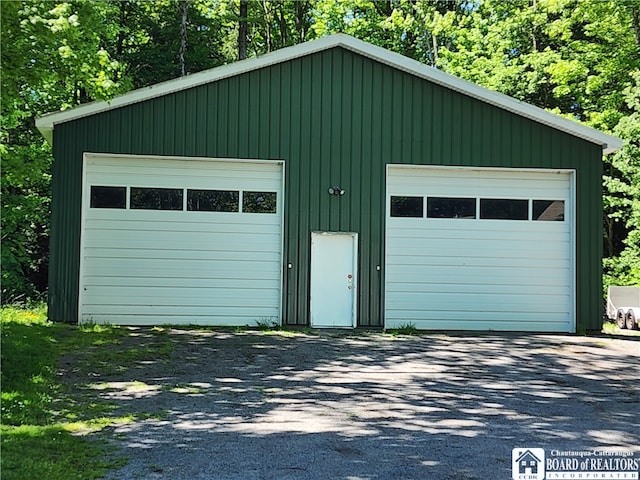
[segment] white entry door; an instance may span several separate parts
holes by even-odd
[[[318,328],[352,328],[356,326],[356,298],[357,234],[349,233],[312,233],[311,244],[311,292],[310,296],[311,326]]]

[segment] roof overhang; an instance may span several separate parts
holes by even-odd
[[[52,144],[55,125],[158,97],[291,60],[336,47],[341,47],[395,68],[495,106],[580,138],[600,146],[606,155],[622,148],[622,141],[616,137],[497,92],[485,88],[449,74],[399,54],[371,44],[345,34],[335,34],[326,37],[282,49],[257,57],[236,62],[129,92],[107,101],[92,102],[72,109],[47,114],[36,119],[36,126],[48,142]]]

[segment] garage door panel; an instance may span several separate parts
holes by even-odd
[[[466,283],[488,284],[498,287],[515,283],[535,287],[545,285],[553,285],[559,287],[565,287],[569,269],[558,269],[551,272],[544,269],[510,269],[493,267],[472,269],[462,266],[428,267],[425,272],[419,265],[397,265],[392,267],[388,267],[387,280],[390,285],[390,291],[394,291],[393,283],[415,283],[429,289],[428,285],[438,282],[453,284],[457,283],[468,284]]]
[[[164,157],[160,162],[158,157],[141,157],[135,158],[114,158],[110,160],[104,157],[99,159],[89,159],[87,163],[91,168],[87,175],[90,179],[95,176],[104,177],[110,175],[118,176],[121,178],[136,175],[143,177],[153,175],[177,177],[184,176],[190,176],[195,178],[206,177],[226,179],[231,178],[246,179],[248,161],[241,159],[208,159],[180,158],[172,159]],[[260,178],[271,178],[276,184],[281,178],[280,164],[274,162],[261,162],[259,166],[260,170]],[[148,168],[153,162],[153,169]]]
[[[466,228],[462,227],[458,229],[451,228],[451,223],[464,223],[464,220],[452,221],[445,227],[435,222],[428,222],[432,225],[417,225],[410,227],[394,228],[393,224],[389,227],[394,230],[388,237],[391,249],[395,247],[394,240],[408,239],[405,243],[416,245],[415,241],[420,240],[426,242],[430,240],[438,241],[437,245],[458,247],[460,245],[451,245],[447,241],[464,242],[468,240],[475,242],[466,246],[475,246],[476,241],[486,241],[493,242],[507,240],[514,240],[519,241],[517,245],[525,248],[535,246],[540,247],[537,242],[543,240],[555,245],[559,242],[566,244],[570,242],[567,238],[568,229],[544,229],[520,226],[508,227],[502,229],[494,228],[475,228],[471,225]],[[503,222],[501,223],[517,223],[517,222]],[[540,222],[526,222],[531,224]]]
[[[108,234],[108,232],[123,232],[127,235],[145,235],[147,231],[153,233],[160,232],[179,233],[184,235],[188,233],[196,233],[259,234],[266,234],[279,235],[280,230],[278,222],[262,222],[250,221],[245,217],[244,222],[230,222],[223,218],[218,222],[195,222],[181,221],[165,217],[162,221],[152,222],[133,218],[126,222],[115,222],[95,220],[86,221],[86,229],[88,233],[97,232]]]
[[[264,191],[275,191],[281,188],[275,181],[270,181],[269,177],[251,180],[245,179],[243,180],[240,174],[235,178],[224,178],[201,176],[174,176],[168,177],[155,173],[157,174],[135,174],[142,178],[134,183],[125,176],[107,176],[103,177],[93,176],[88,179],[93,185],[116,186],[126,186],[148,188],[184,188],[184,184],[188,184],[190,189],[207,190]]]
[[[104,312],[95,312],[83,316],[83,322],[135,325],[161,325],[165,324],[188,325],[214,325],[237,326],[257,325],[259,322],[272,321],[279,322],[279,310],[275,308],[253,307],[220,307],[216,309],[192,307],[167,307],[157,308],[134,306],[114,306],[104,305]]]
[[[213,260],[236,261],[246,261],[255,262],[264,261],[264,252],[269,250],[265,248],[261,250],[235,250],[229,249],[227,250],[215,249],[213,245],[202,249],[193,248],[188,250],[175,248],[173,249],[162,249],[124,248],[120,249],[114,248],[103,248],[86,254],[84,259],[137,259],[143,257],[150,260],[195,260],[202,261]]]
[[[90,154],[85,162],[81,267],[81,320],[131,324],[190,323],[233,325],[252,323],[257,319],[271,317],[280,320],[282,260],[282,162],[217,161],[194,159],[171,159],[155,157],[113,157]],[[220,212],[203,211],[90,208],[89,197],[91,185],[107,185],[133,187],[252,191],[276,192],[277,204],[276,213]]]
[[[235,315],[228,314],[224,315],[186,315],[179,312],[174,312],[166,314],[160,314],[146,315],[116,314],[112,315],[106,314],[93,315],[84,319],[83,322],[98,323],[102,323],[110,325],[179,325],[223,325],[231,327],[242,327],[248,325],[256,325],[260,322],[271,321],[277,322],[277,316],[268,316],[246,315],[241,314]]]
[[[548,315],[536,315],[518,316],[510,315],[502,319],[492,319],[472,320],[465,318],[449,318],[445,317],[429,319],[428,321],[422,321],[419,313],[415,319],[388,319],[387,328],[398,328],[410,323],[416,326],[416,328],[427,330],[480,330],[503,331],[534,332],[567,332],[572,326],[572,322],[568,319],[565,321],[560,321],[556,319],[550,321]]]
[[[415,174],[417,169],[396,168],[392,173],[393,177],[388,177],[388,191],[390,195],[404,195],[411,193],[419,195],[424,194],[424,187],[427,183],[429,187],[428,196],[449,196],[452,192],[461,197],[477,196],[490,198],[505,195],[509,198],[546,198],[550,194],[555,194],[558,200],[568,198],[566,188],[566,175],[561,172],[550,174],[533,170],[527,171],[522,170],[510,172],[504,170],[494,171],[488,169],[471,171],[466,169],[452,170],[443,169],[441,173],[430,172],[427,176],[421,172]],[[516,191],[513,187],[514,183],[520,183]],[[485,182],[491,176],[491,183]],[[469,195],[469,191],[473,191],[473,195]]]
[[[126,219],[122,219],[122,212],[116,209],[94,209],[86,218],[86,228],[94,228],[114,230],[161,230],[166,227],[167,220],[171,220],[171,224],[179,225],[187,228],[191,231],[201,231],[220,230],[222,225],[231,231],[248,231],[252,228],[271,228],[276,233],[280,224],[278,215],[270,214],[256,214],[229,212],[163,211],[130,211]]]
[[[451,309],[444,307],[437,309],[431,309],[426,312],[420,309],[400,309],[393,315],[389,315],[389,320],[397,325],[397,322],[414,322],[417,328],[422,328],[423,322],[437,321],[441,323],[440,328],[451,329],[456,329],[460,320],[470,322],[476,326],[470,330],[488,330],[482,322],[510,322],[512,327],[522,327],[526,330],[526,324],[531,321],[536,322],[556,322],[564,324],[568,321],[569,313],[564,311],[549,313],[545,311],[533,311],[523,309],[481,310],[472,305],[460,305],[460,308]],[[526,322],[517,322],[524,317],[526,318]]]
[[[389,275],[396,271],[401,275],[407,275],[414,266],[414,271],[419,272],[421,277],[428,278],[438,275],[442,275],[442,271],[448,268],[457,269],[464,268],[471,273],[480,272],[504,276],[523,274],[531,275],[546,271],[554,274],[571,269],[571,264],[563,259],[548,259],[542,256],[537,257],[529,254],[525,257],[522,252],[514,251],[506,251],[504,257],[466,257],[461,250],[459,258],[455,256],[456,251],[449,250],[442,257],[417,255],[413,257],[409,255],[389,255],[388,259],[394,262]]]
[[[86,178],[93,183],[106,182],[102,184],[127,185],[139,187],[181,187],[186,184],[191,188],[226,189],[250,189],[258,186],[262,188],[269,187],[279,190],[281,183],[281,172],[280,165],[264,163],[251,165],[259,165],[260,177],[247,177],[247,162],[237,162],[193,161],[189,161],[189,166],[185,166],[185,160],[165,160],[161,165],[156,157],[133,162],[117,160],[109,163],[102,163],[102,160],[88,163],[90,170]],[[149,168],[150,163],[154,164],[153,169]],[[130,182],[133,177],[137,183]]]
[[[495,312],[528,312],[534,310],[538,313],[556,313],[566,304],[567,297],[563,295],[530,295],[526,294],[512,295],[480,294],[472,294],[465,292],[451,293],[447,294],[443,293],[403,292],[395,292],[388,307],[402,311],[404,306],[409,305],[414,306],[416,310],[441,309],[445,306],[449,306],[449,311],[456,312],[466,311],[471,312],[479,310],[491,309]]]
[[[277,315],[278,309],[270,306],[257,305],[249,307],[240,305],[234,306],[227,305],[214,308],[210,306],[159,305],[121,304],[115,305],[108,303],[103,304],[95,304],[91,305],[91,310],[85,313],[85,319],[95,315],[113,315],[126,316],[147,315],[170,316],[178,317],[173,320],[178,321],[179,317],[195,315],[200,316],[232,316],[248,318],[253,321],[263,318],[273,317]],[[166,318],[161,322],[154,322],[154,324],[167,323]]]
[[[480,273],[458,274],[443,273],[438,277],[425,278],[415,273],[404,275],[394,273],[389,280],[390,285],[395,277],[399,286],[394,286],[389,289],[390,292],[403,291],[403,286],[407,283],[417,283],[423,286],[424,291],[429,291],[430,286],[440,282],[451,284],[456,281],[463,285],[474,284],[478,285],[489,283],[494,289],[498,290],[517,282],[527,285],[531,290],[546,286],[550,286],[556,288],[563,288],[565,284],[562,278],[554,278],[539,276],[537,278],[529,277],[525,274],[511,275],[508,279],[505,275],[503,279],[487,281],[487,274]]]
[[[252,303],[260,305],[269,305],[278,295],[278,288],[263,289],[231,288],[178,288],[172,286],[168,287],[139,287],[134,290],[124,287],[116,287],[100,288],[98,293],[92,295],[90,286],[85,298],[85,303],[91,311],[91,305],[108,305],[113,302],[113,298],[117,298],[120,305],[138,305],[140,297],[144,297],[146,301],[156,307],[166,306],[215,307],[223,307],[228,305],[231,301],[239,305],[245,303],[250,295]]]
[[[495,295],[496,293],[495,285],[488,285],[483,282],[475,283],[465,283],[456,281],[455,283],[445,283],[438,279],[434,279],[434,282],[430,283],[427,291],[437,294],[447,295],[451,294],[456,295],[460,295],[460,293]],[[394,281],[389,288],[389,293],[402,292],[416,292],[424,295],[424,287],[420,284],[413,282],[403,283],[399,281]],[[511,283],[500,287],[500,296],[519,295],[532,295],[530,285],[519,285]],[[535,295],[542,297],[556,295],[558,294],[558,287],[546,284],[537,286]],[[427,280],[422,283],[429,283]]]
[[[400,258],[404,256],[419,256],[432,257],[445,256],[451,259],[457,251],[453,251],[449,248],[444,249],[440,246],[425,242],[418,243],[409,239],[403,239],[403,241],[394,241],[393,251],[389,251],[388,256],[391,259],[395,257]],[[568,263],[566,257],[566,248],[570,248],[570,245],[563,243],[564,248],[558,245],[548,244],[544,245],[545,249],[544,258],[556,262]],[[484,242],[478,242],[468,241],[461,250],[465,258],[478,258],[482,259],[487,258],[494,258],[487,256],[487,249],[480,247]],[[515,258],[524,258],[528,249],[520,247],[516,245],[509,245],[504,243],[500,251],[504,257]],[[489,242],[489,246],[496,244]],[[537,244],[538,250],[541,244]]]
[[[272,252],[280,247],[280,237],[275,235],[267,236],[261,236],[257,233],[236,233],[232,235],[221,233],[192,232],[187,240],[183,232],[149,232],[145,234],[141,232],[132,232],[131,236],[125,235],[111,231],[98,232],[98,231],[86,231],[87,240],[91,242],[91,246],[96,249],[105,248],[132,248],[144,250],[160,250],[167,249],[178,250],[183,248],[194,249],[216,246],[221,250],[231,249]]]
[[[541,187],[537,188],[525,187],[516,191],[506,186],[493,186],[481,187],[477,186],[471,186],[474,192],[474,196],[481,198],[499,198],[522,199],[542,199],[565,200],[566,191],[553,186],[550,188]],[[427,194],[431,197],[449,197],[454,191],[456,197],[465,198],[469,197],[467,186],[452,183],[451,187],[445,184],[435,185],[431,186]],[[425,193],[423,188],[420,184],[416,184],[405,190],[391,189],[389,195],[420,195]]]
[[[226,275],[221,278],[215,278],[191,275],[192,276],[184,277],[165,278],[153,276],[132,276],[128,277],[99,275],[101,276],[91,276],[85,275],[83,278],[83,285],[88,288],[95,287],[101,287],[103,290],[109,287],[126,288],[138,287],[142,284],[148,287],[154,287],[201,289],[209,289],[228,288],[237,289],[246,288],[246,278],[230,278]],[[272,289],[274,283],[272,279],[268,278],[254,278],[252,280],[252,290],[268,289]]]
[[[392,196],[420,196],[426,208],[428,196],[450,198],[475,198],[476,206],[481,198],[526,199],[530,209],[534,200],[564,200],[564,221],[531,221],[531,210],[527,220],[510,220],[427,218],[423,212],[422,218],[391,217],[387,210],[385,296],[386,326],[409,321],[419,328],[528,330],[573,331],[574,319],[573,291],[574,269],[572,258],[573,238],[571,172],[414,167],[389,167],[387,178],[388,186],[387,209]],[[474,317],[462,324],[455,320],[461,315]]]
[[[418,248],[402,250],[402,254],[389,255],[389,260],[395,265],[462,265],[472,267],[492,266],[496,264],[495,256],[487,256],[488,250],[481,251],[476,249],[472,252],[464,248],[464,256],[456,256],[453,249],[432,248],[428,251]],[[562,258],[562,251],[549,249],[544,258],[527,255],[526,250],[518,248],[498,250],[494,252],[500,255],[501,259],[500,265],[511,267],[525,267],[552,268],[557,267]]]
[[[404,245],[410,247],[418,247],[422,245],[426,247],[432,247],[445,249],[450,248],[460,249],[465,248],[474,248],[478,249],[493,248],[499,243],[514,248],[537,251],[552,248],[562,248],[571,244],[567,237],[568,231],[544,232],[534,232],[513,230],[509,231],[485,230],[478,230],[456,231],[436,228],[430,229],[417,228],[413,231],[399,231],[388,237],[389,247],[392,251],[399,250]],[[544,241],[548,246],[539,244]],[[509,241],[514,241],[510,246]]]
[[[258,277],[277,278],[280,272],[280,262],[267,260],[257,261],[219,261],[177,260],[167,259],[160,261],[153,259],[142,258],[136,259],[111,259],[87,258],[85,263],[88,271],[98,271],[104,276],[133,277],[161,276],[165,278],[195,277],[214,278],[244,278],[248,280]]]
[[[427,313],[420,309],[405,309],[397,310],[397,314],[388,317],[391,323],[397,326],[399,322],[406,324],[410,322],[415,324],[416,328],[423,329],[435,328],[429,324],[436,322],[449,322],[448,326],[441,326],[441,328],[452,329],[457,329],[460,320],[474,324],[473,330],[486,330],[491,329],[486,325],[495,322],[510,322],[515,324],[540,321],[565,325],[569,317],[569,312],[555,312],[551,314],[547,312],[527,311],[515,309],[511,311],[494,311],[490,317],[478,314],[477,310],[470,307],[455,309],[433,309],[429,309]]]

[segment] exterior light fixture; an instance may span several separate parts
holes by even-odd
[[[345,194],[345,190],[344,190],[337,186],[333,187],[329,187],[328,192],[330,195],[334,195],[341,196]]]

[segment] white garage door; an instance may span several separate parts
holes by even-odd
[[[85,154],[79,313],[81,322],[124,324],[161,324],[254,325],[258,322],[280,322],[283,162],[234,161],[147,157],[128,157]]]
[[[409,324],[421,329],[493,330],[575,332],[573,238],[573,173],[568,171],[512,170],[427,167],[388,166],[387,177],[386,269],[385,325],[388,329]]]

